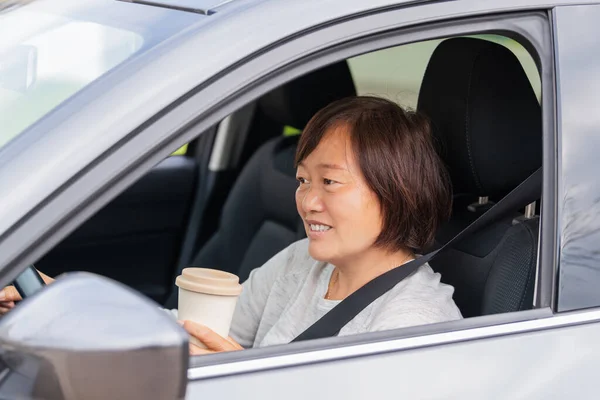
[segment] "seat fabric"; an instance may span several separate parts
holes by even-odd
[[[436,239],[438,246],[446,242],[489,208],[491,204],[475,207],[475,211],[469,211],[466,206],[480,197],[501,198],[542,165],[542,131],[540,107],[530,83],[516,56],[504,46],[480,39],[466,38],[453,38],[444,41],[436,48],[427,66],[419,97],[418,110],[431,118],[434,138],[440,154],[448,169],[456,198],[451,218],[438,233]],[[442,280],[456,287],[454,298],[464,317],[527,309],[532,307],[538,236],[538,218],[514,225],[512,220],[521,215],[516,209],[514,214],[492,224],[473,236],[457,244],[431,261],[432,268],[442,274]]]

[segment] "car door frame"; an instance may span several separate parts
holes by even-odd
[[[392,344],[400,338],[409,338],[415,335],[430,336],[433,344],[437,339],[432,337],[441,334],[445,343],[464,339],[463,334],[469,335],[479,328],[483,329],[481,337],[508,329],[517,332],[522,328],[529,331],[529,320],[550,317],[554,291],[552,278],[555,265],[552,257],[555,232],[544,224],[553,217],[554,180],[552,173],[544,174],[544,199],[541,228],[540,243],[545,243],[546,249],[541,245],[538,260],[538,271],[548,269],[551,273],[537,274],[536,309],[525,312],[476,318],[473,326],[466,320],[413,329],[355,336],[351,338],[331,338],[311,343],[295,343],[286,346],[286,350],[254,349],[244,356],[236,355],[218,356],[214,358],[205,357],[193,359],[189,379],[204,379],[222,376],[220,370],[224,375],[294,365],[311,362],[308,353],[313,353],[314,360],[324,361],[370,354],[364,346],[375,343],[372,354],[379,353],[384,346],[381,341],[389,340],[390,352],[404,347],[407,342]],[[356,38],[356,31],[346,35],[354,38],[354,42],[347,41],[344,45],[321,52],[316,52],[302,62],[298,61],[279,74],[296,76],[325,64],[341,60],[355,55],[388,47],[441,37],[490,31],[519,33],[531,43],[541,58],[535,61],[544,66],[542,73],[542,109],[553,110],[554,99],[553,90],[548,90],[548,86],[553,87],[553,57],[550,30],[546,11],[521,16],[502,14],[490,16],[474,16],[469,20],[453,19],[397,29],[375,37]],[[544,117],[544,145],[553,148],[554,121],[552,112],[545,112]],[[550,157],[544,157],[545,167],[551,170],[554,160]],[[537,19],[535,23],[532,19],[526,30],[524,20],[534,15]],[[448,336],[450,332],[458,334],[452,339]],[[546,26],[542,29],[540,19],[545,21]],[[328,349],[329,355],[324,355],[323,348]],[[318,36],[309,39],[318,43]],[[280,77],[271,78],[280,84]],[[299,68],[303,72],[297,73],[291,72]],[[350,348],[360,348],[355,354]],[[537,35],[530,34],[537,29]],[[548,250],[545,257],[541,256]]]
[[[245,391],[264,386],[276,379],[287,378],[287,383],[297,383],[293,390],[300,389],[289,398],[304,398],[312,391],[301,388],[301,382],[311,382],[306,368],[319,369],[321,374],[352,376],[347,372],[332,373],[328,371],[350,369],[346,366],[354,362],[354,372],[358,370],[356,357],[366,360],[372,364],[374,355],[380,357],[400,351],[412,352],[414,359],[414,351],[442,345],[459,346],[473,340],[481,347],[482,339],[501,340],[507,336],[521,346],[530,337],[539,332],[554,334],[594,321],[600,316],[598,312],[584,314],[569,314],[554,318],[550,307],[555,302],[554,279],[557,264],[553,263],[546,268],[539,270],[536,279],[536,302],[538,306],[544,304],[547,308],[512,314],[477,318],[468,329],[464,322],[452,323],[433,325],[426,329],[420,328],[398,331],[396,339],[390,340],[392,333],[387,331],[384,335],[368,334],[362,337],[326,339],[319,343],[287,345],[285,350],[281,347],[266,350],[260,349],[253,354],[249,350],[244,358],[234,355],[226,361],[222,354],[211,359],[207,357],[193,359],[189,377],[203,395],[239,395],[242,391],[233,388],[225,393],[224,388],[243,387]],[[556,192],[554,172],[556,168],[556,144],[552,138],[555,134],[554,93],[555,80],[551,66],[553,61],[553,48],[551,40],[545,60],[536,60],[546,67],[542,70],[544,115],[544,154],[553,156],[544,158],[544,167],[551,172],[544,175],[544,215],[548,221],[555,216]],[[547,258],[556,261],[550,255],[557,250],[550,245],[556,245],[556,231],[542,226],[542,237],[546,235],[546,244],[550,251]],[[335,394],[346,398],[361,398],[352,389],[337,390]],[[393,392],[393,396],[423,394],[416,391],[402,393]],[[287,368],[302,371],[295,380],[288,376],[294,373]],[[546,393],[553,393],[547,388],[535,388]],[[552,38],[549,24],[546,39]],[[327,372],[324,363],[332,366]],[[436,391],[437,396],[448,392]],[[257,373],[264,377],[256,379]],[[383,368],[372,368],[381,372]],[[281,382],[277,390],[285,385]],[[587,325],[586,329],[595,329]]]
[[[44,214],[61,210],[62,218],[51,233],[32,240],[19,257],[10,262],[16,265],[3,278],[13,278],[19,268],[44,252],[142,175],[172,150],[191,140],[235,110],[273,88],[307,71],[357,53],[361,45],[363,52],[394,45],[456,34],[456,23],[464,24],[463,17],[473,18],[467,22],[477,33],[502,18],[515,22],[516,14],[483,16],[491,10],[505,12],[521,10],[523,5],[505,7],[500,1],[482,6],[474,2],[466,2],[471,9],[464,9],[457,3],[437,3],[416,8],[385,10],[343,21],[295,37],[249,59],[218,79],[202,87],[179,104],[167,110],[84,173],[26,223],[44,221]],[[547,272],[538,275],[536,303],[539,309],[513,314],[475,318],[471,320],[380,333],[361,335],[351,338],[332,338],[307,344],[290,345],[285,348],[258,349],[217,359],[207,357],[199,364],[193,360],[189,379],[199,379],[220,376],[220,372],[209,373],[208,368],[223,372],[234,363],[247,362],[246,358],[269,360],[281,359],[291,353],[302,364],[351,357],[346,350],[352,347],[362,349],[356,356],[372,355],[404,348],[413,335],[418,347],[433,344],[419,339],[425,337],[438,340],[437,344],[512,333],[516,330],[524,332],[548,327],[554,293],[553,281],[556,252],[555,227],[546,221],[555,217],[554,157],[545,158],[543,205],[539,265],[548,265]],[[554,145],[554,120],[544,116],[544,152]],[[553,110],[554,90],[542,90],[542,109]],[[547,81],[554,82],[552,66],[542,70],[542,88]],[[540,48],[547,37],[535,38],[528,32],[519,32]],[[547,42],[542,46],[549,50],[541,62],[547,66],[552,57],[552,46]],[[69,207],[65,199],[74,193],[81,202],[75,207]],[[319,351],[337,351],[337,355],[317,356]],[[504,26],[506,31],[519,30],[518,24]],[[251,372],[255,369],[243,370],[233,368],[232,373]],[[277,368],[272,362],[260,368]],[[93,181],[102,183],[87,187]],[[105,167],[114,161],[112,169]],[[399,31],[404,40],[398,40]],[[433,24],[425,29],[423,24]]]

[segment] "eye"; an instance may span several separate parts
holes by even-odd
[[[331,185],[337,182],[335,181],[330,179],[324,178],[323,181],[324,184],[327,185]]]
[[[298,181],[299,185],[303,184],[307,182],[305,178],[301,177],[297,177],[296,180]]]

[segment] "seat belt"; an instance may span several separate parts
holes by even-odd
[[[391,270],[375,278],[348,296],[293,340],[292,342],[329,337],[338,335],[342,328],[371,303],[391,289],[408,276],[414,273],[417,269],[454,244],[504,216],[508,213],[513,212],[540,198],[542,183],[542,169],[541,167],[518,186],[448,242],[438,249]]]

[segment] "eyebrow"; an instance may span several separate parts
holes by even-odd
[[[324,163],[322,163],[317,166],[317,167],[325,169],[345,170],[347,170],[346,168],[340,165],[336,164]]]
[[[317,165],[317,168],[328,169],[340,170],[347,171],[347,168],[344,167],[338,164],[326,163],[321,163]],[[297,165],[305,167],[305,164],[302,162],[301,162]]]

